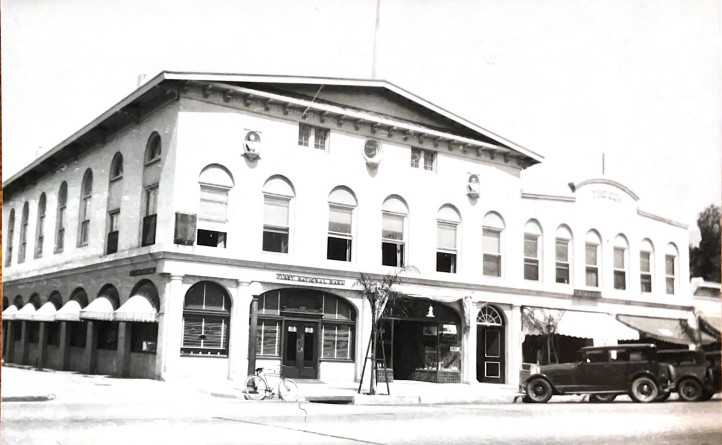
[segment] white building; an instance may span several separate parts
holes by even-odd
[[[206,379],[244,379],[249,368],[249,325],[257,321],[257,364],[280,366],[285,376],[350,381],[360,379],[370,332],[370,310],[357,282],[360,272],[379,276],[413,265],[398,289],[409,297],[406,316],[384,320],[387,360],[396,378],[446,382],[516,383],[525,334],[536,333],[522,319],[552,309],[565,311],[557,333],[603,343],[640,338],[638,331],[688,344],[678,331],[691,312],[686,226],[646,212],[638,196],[621,184],[605,178],[581,181],[560,197],[520,189],[521,170],[542,161],[541,156],[383,81],[163,72],[3,184],[5,361],[53,368],[162,379],[191,375]],[[257,319],[251,316],[252,297],[258,296]]]

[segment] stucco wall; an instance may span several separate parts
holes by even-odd
[[[156,356],[155,354],[141,353],[134,353],[130,352],[130,367],[129,376],[136,378],[146,378],[151,379],[155,378],[155,366]]]

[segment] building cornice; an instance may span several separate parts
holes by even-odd
[[[522,191],[521,196],[522,199],[529,199],[544,200],[564,202],[569,202],[571,203],[576,202],[576,197],[570,196],[543,194],[534,193]]]
[[[677,227],[685,229],[688,229],[688,225],[666,218],[650,213],[638,209],[637,211],[638,215],[657,221]]]

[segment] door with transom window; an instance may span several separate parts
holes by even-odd
[[[477,317],[477,343],[476,374],[477,381],[487,383],[505,383],[505,328],[503,318],[501,312],[492,306],[483,306]]]
[[[283,340],[284,346],[282,375],[289,378],[312,379],[318,378],[318,337],[320,329],[320,323],[315,321],[285,320]]]

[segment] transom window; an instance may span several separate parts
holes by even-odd
[[[299,146],[312,147],[321,150],[326,150],[328,145],[329,130],[325,128],[313,126],[306,124],[299,124],[298,144]]]
[[[627,261],[628,249],[628,244],[626,239],[623,235],[619,235],[615,238],[614,255],[614,288],[618,290],[624,290],[627,288],[626,281],[628,259]]]
[[[565,226],[560,226],[557,230],[555,242],[555,277],[556,283],[567,284],[571,284],[571,271],[570,271],[572,262],[570,257],[572,250],[572,238],[571,231]]]
[[[640,249],[640,286],[643,293],[652,293],[652,284],[653,280],[652,276],[653,266],[653,247],[651,243],[648,239],[642,241]]]
[[[435,151],[422,149],[418,148],[411,148],[411,157],[410,164],[412,168],[422,169],[430,171],[435,171],[437,153]]]
[[[231,300],[228,294],[222,286],[212,282],[204,281],[195,284],[188,291],[185,296],[183,318],[183,337],[181,350],[182,354],[227,356],[230,325]]]
[[[483,306],[479,312],[477,316],[477,324],[481,324],[487,326],[503,326],[503,318],[499,312],[493,307],[489,306]]]
[[[123,174],[123,158],[121,153],[116,153],[111,163],[110,174],[109,178],[111,182],[121,178],[122,178]]]
[[[525,227],[524,240],[524,276],[525,280],[540,281],[540,268],[541,246],[542,233],[539,224],[535,221],[528,221]]]
[[[505,226],[501,216],[494,212],[490,212],[484,217],[482,235],[483,265],[483,276],[502,277],[502,247],[504,228]]]
[[[589,287],[599,287],[600,285],[599,279],[600,275],[600,251],[601,239],[597,232],[591,229],[587,234],[585,244],[585,259],[586,281],[586,285]]]
[[[161,139],[160,135],[156,132],[151,134],[148,140],[146,148],[146,156],[145,158],[146,164],[154,162],[160,160],[162,152],[161,145]]]

